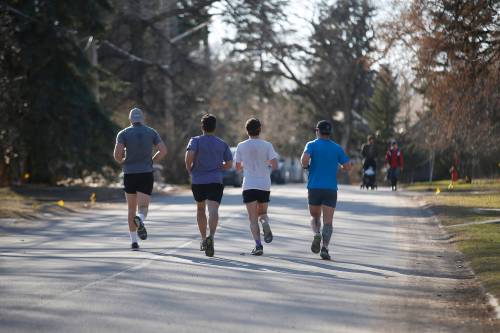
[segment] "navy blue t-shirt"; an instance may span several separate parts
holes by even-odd
[[[187,146],[187,151],[193,151],[195,154],[191,176],[192,176],[192,184],[222,183],[223,179],[223,172],[222,168],[223,162],[228,162],[233,160],[233,157],[229,147],[224,141],[213,135],[205,134],[200,136],[192,137]]]

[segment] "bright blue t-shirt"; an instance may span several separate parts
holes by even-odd
[[[307,189],[321,189],[338,190],[337,185],[337,172],[339,164],[345,164],[350,160],[340,145],[329,139],[318,138],[318,139],[308,142],[305,147],[304,152],[308,153],[311,158],[309,170],[308,182]]]
[[[192,137],[188,144],[187,149],[193,151],[195,154],[191,176],[192,176],[192,184],[223,183],[223,172],[222,168],[223,162],[228,162],[233,160],[232,154],[228,145],[221,139],[213,135],[202,135],[200,136]]]

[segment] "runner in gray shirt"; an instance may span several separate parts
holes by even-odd
[[[114,159],[123,166],[124,178],[124,189],[128,206],[128,221],[132,250],[136,250],[139,248],[137,236],[144,241],[147,237],[147,232],[144,223],[148,212],[148,208],[153,187],[153,162],[157,162],[163,158],[166,154],[167,150],[165,145],[156,131],[149,127],[144,125],[144,116],[142,110],[135,108],[130,111],[129,118],[131,126],[124,129],[118,133],[114,153]],[[153,156],[153,147],[157,150]]]

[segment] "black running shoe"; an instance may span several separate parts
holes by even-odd
[[[256,247],[252,250],[251,254],[256,256],[260,256],[263,255],[263,247],[261,244],[260,246],[256,245]]]
[[[329,254],[328,249],[324,247],[323,248],[322,246],[320,255],[323,260],[331,260],[331,258]]]
[[[273,235],[269,224],[268,222],[263,222],[262,225],[264,236],[264,241],[267,243],[271,243],[273,239]]]
[[[322,235],[315,235],[313,241],[311,245],[311,251],[314,253],[318,253],[320,252],[321,236]]]
[[[147,238],[147,231],[144,224],[140,218],[139,216],[135,216],[134,219],[134,223],[136,224],[137,228],[137,233],[140,239],[142,240],[146,240]]]
[[[207,247],[207,240],[205,239],[206,240],[202,240],[200,243],[200,251],[205,251]]]
[[[133,242],[131,245],[131,249],[134,251],[135,251],[139,250],[139,246],[137,242]]]
[[[214,255],[214,241],[212,237],[210,236],[206,238],[206,247],[205,252],[206,256],[211,257],[215,256]]]

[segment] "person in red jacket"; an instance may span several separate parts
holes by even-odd
[[[451,181],[448,187],[449,190],[453,190],[455,185],[458,181],[459,179],[459,175],[457,169],[453,164],[450,169]]]
[[[398,149],[398,145],[396,141],[392,141],[389,150],[387,151],[385,160],[389,167],[388,179],[391,181],[391,187],[392,191],[397,191],[397,182],[400,174],[403,170],[404,165],[404,161],[402,152]]]

